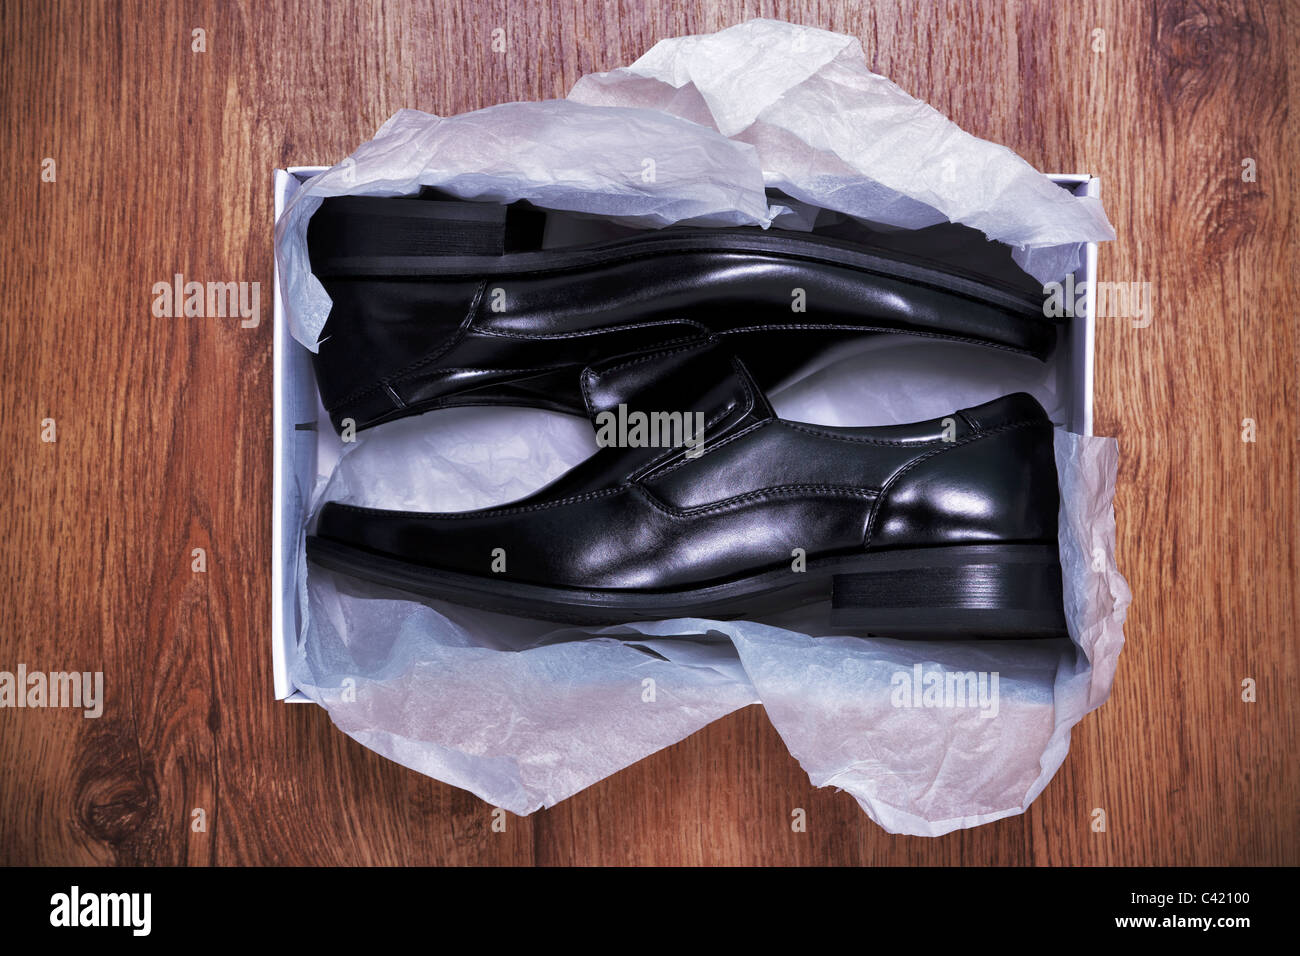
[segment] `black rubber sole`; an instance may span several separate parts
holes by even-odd
[[[330,539],[308,536],[307,559],[318,566],[378,584],[466,606],[528,618],[591,625],[683,617],[726,619],[761,617],[831,597],[829,627],[833,631],[885,637],[939,639],[980,638],[1059,638],[1068,636],[1063,611],[1059,558],[1055,544],[970,545],[861,554],[810,561],[805,572],[782,568],[707,586],[663,592],[560,588],[437,570],[361,550]]]
[[[851,242],[817,235],[735,228],[674,227],[574,248],[541,249],[538,226],[531,219],[523,230],[511,218],[511,212],[498,204],[364,197],[335,197],[316,216],[312,234],[321,251],[313,254],[313,270],[320,278],[481,278],[499,275],[525,275],[582,269],[633,258],[699,252],[725,252],[781,256],[835,265],[928,287],[982,302],[1047,324],[1040,295],[1012,289],[979,274],[930,263],[902,253],[875,251]]]

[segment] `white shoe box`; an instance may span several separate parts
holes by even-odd
[[[310,352],[292,337],[288,329],[281,299],[281,282],[277,263],[274,280],[274,402],[272,540],[272,622],[271,637],[275,698],[291,702],[311,702],[295,686],[288,671],[296,649],[300,627],[297,593],[303,561],[303,531],[317,478],[329,475],[343,448],[319,399]],[[1086,435],[1092,435],[1095,304],[1097,245],[1089,243],[1082,268],[1075,273],[1075,290],[1085,290],[1085,313],[1070,319],[1054,357],[1059,390],[1066,398],[1067,430]],[[290,199],[304,183],[327,167],[294,167],[273,170],[274,208],[276,222]],[[1078,195],[1099,196],[1100,180],[1085,174],[1050,176],[1055,182]]]

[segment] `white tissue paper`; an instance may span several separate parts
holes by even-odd
[[[292,680],[346,733],[385,756],[521,815],[555,803],[741,707],[760,703],[815,785],[844,789],[888,832],[936,835],[1022,812],[1050,780],[1067,753],[1070,728],[1107,698],[1119,653],[1130,592],[1114,563],[1116,443],[1057,431],[1056,448],[1062,495],[1060,538],[1070,642],[947,643],[818,636],[806,609],[768,623],[679,620],[587,629],[540,623],[418,599],[314,568],[299,576],[303,626]],[[767,207],[764,180],[803,200],[893,224],[940,222],[921,203],[1040,250],[1104,237],[1101,207],[1074,199],[1004,149],[973,139],[863,66],[856,39],[758,20],[716,35],[665,41],[627,70],[580,81],[573,94],[638,99],[637,109],[562,101],[511,104],[447,119],[403,110],[347,161],[305,184],[277,224],[276,243],[291,332],[312,349],[330,302],[307,268],[304,229],[321,197],[346,193],[403,194],[433,184],[466,198],[530,199],[542,206],[654,226],[676,221],[766,225],[798,208]],[[590,422],[537,409],[459,408],[429,413],[364,431],[317,487],[312,513],[326,500],[414,511],[453,511],[502,504],[540,487],[596,450]],[[1057,422],[1065,419],[1056,366],[1002,351],[898,337],[818,372],[770,396],[782,417],[824,424],[871,425],[924,420],[1022,389],[1035,395]],[[952,159],[956,186],[927,168],[918,185],[889,164],[872,185],[858,171],[883,139],[918,159]],[[926,687],[951,675],[978,674],[968,706],[927,707]],[[797,123],[780,105],[788,98],[804,104]],[[646,157],[655,159],[656,176],[641,175]]]
[[[593,105],[655,108],[690,119],[757,148],[766,183],[808,203],[884,224],[916,229],[946,220],[961,222],[1014,247],[1016,262],[1041,282],[1054,281],[1079,267],[1079,244],[1116,238],[1098,198],[1067,195],[1008,148],[967,134],[939,112],[868,69],[857,38],[774,20],[756,19],[716,33],[663,40],[629,67],[581,78],[568,99]]]

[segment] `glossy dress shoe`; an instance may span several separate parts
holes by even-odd
[[[778,419],[742,361],[712,345],[685,347],[648,360],[617,361],[587,369],[582,376],[588,411],[598,421],[617,408],[623,416],[679,411],[703,416],[703,444],[656,447],[649,442],[604,448],[548,486],[510,505],[460,513],[400,513],[327,503],[307,544],[308,559],[320,566],[447,601],[521,616],[592,624],[667,617],[750,618],[829,596],[832,628],[889,636],[1064,637],[1057,541],[1058,499],[1052,424],[1032,396],[1017,393],[940,419],[903,426],[852,428],[816,426]]]
[[[314,360],[322,401],[337,429],[349,418],[356,430],[435,408],[479,404],[527,405],[583,414],[578,374],[593,363],[723,336],[763,389],[770,389],[815,363],[881,335],[901,333],[978,344],[1045,357],[1057,341],[1056,326],[1043,315],[1041,289],[1011,261],[1009,249],[965,227],[949,225],[891,234],[840,221],[807,233],[752,228],[633,230],[603,226],[607,238],[542,248],[548,214],[529,206],[410,198],[337,197],[326,200],[309,222],[308,239],[312,268],[334,302]]]

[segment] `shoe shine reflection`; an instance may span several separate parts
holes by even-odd
[[[329,502],[306,549],[314,564],[415,593],[523,617],[592,624],[670,617],[755,618],[828,598],[832,627],[893,636],[1055,637],[1065,635],[1056,537],[1058,498],[1051,423],[1034,398],[1022,392],[911,425],[841,428],[786,421],[774,413],[765,392],[847,349],[906,335],[917,341],[973,344],[1045,360],[1058,338],[1058,328],[1042,314],[1042,289],[1012,262],[1009,249],[959,225],[885,233],[817,214],[809,232],[679,227],[621,232],[557,247],[545,244],[557,215],[528,205],[463,202],[435,194],[415,198],[337,197],[325,200],[307,227],[312,267],[334,303],[314,362],[321,399],[336,428],[352,419],[360,429],[438,408],[462,405],[532,406],[585,416],[597,431],[598,451],[545,487],[508,505],[456,513],[392,512]]]
[[[828,597],[832,629],[899,637],[1064,637],[1056,532],[1058,500],[1051,423],[1035,399],[1023,392],[915,424],[852,428],[810,425],[778,418],[741,360],[714,342],[677,352],[652,373],[617,362],[587,369],[582,387],[593,417],[661,408],[664,393],[686,397],[684,415],[704,417],[711,437],[703,447],[609,444],[541,490],[508,505],[468,512],[417,514],[327,504],[307,548],[316,564],[439,599],[521,616],[589,625],[668,617],[755,618]],[[494,551],[506,558],[496,571],[490,564]]]

